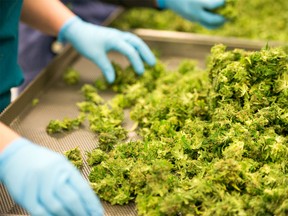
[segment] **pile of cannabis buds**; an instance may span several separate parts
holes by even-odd
[[[100,198],[114,204],[126,204],[131,201],[135,201],[139,215],[277,215],[288,215],[288,146],[287,142],[288,124],[288,55],[280,48],[264,48],[260,51],[250,52],[238,49],[227,51],[225,45],[217,45],[212,48],[205,72],[197,68],[195,62],[185,59],[176,71],[168,71],[160,60],[155,68],[148,68],[142,77],[137,77],[130,67],[123,69],[116,65],[117,79],[113,86],[109,85],[103,80],[97,80],[94,86],[86,84],[81,88],[86,100],[77,104],[81,113],[78,118],[52,121],[46,130],[50,133],[59,132],[75,128],[87,117],[90,124],[90,129],[99,135],[99,147],[88,153],[88,163],[92,168],[89,177],[92,187]],[[126,141],[128,131],[122,127],[124,118],[123,109],[131,109],[130,118],[137,123],[137,133],[142,139]],[[105,102],[97,93],[109,88],[114,90],[117,94],[112,100]]]

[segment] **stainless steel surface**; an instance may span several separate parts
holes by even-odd
[[[52,119],[62,119],[65,117],[75,117],[79,114],[75,104],[83,100],[80,90],[81,86],[86,83],[92,83],[98,76],[102,76],[100,70],[93,64],[89,61],[81,57],[70,47],[63,53],[54,59],[52,62],[34,81],[0,116],[0,120],[2,121],[23,136],[39,144],[61,153],[74,147],[79,146],[84,157],[86,151],[90,151],[97,146],[97,136],[93,133],[89,131],[87,122],[78,130],[68,133],[60,134],[51,136],[46,133],[45,129],[48,123]],[[216,43],[225,43],[230,49],[235,48],[244,48],[248,50],[257,50],[266,45],[266,42],[254,42],[252,41],[202,36],[192,34],[161,31],[143,30],[135,30],[135,33],[139,35],[152,48],[158,50],[161,54],[161,58],[172,70],[184,58],[190,58],[197,59],[202,67],[204,67],[206,58],[210,51],[210,48]],[[26,215],[25,211],[17,206],[9,196],[5,189],[1,184],[0,189],[1,204],[0,207],[0,215]],[[134,204],[123,206],[112,206],[106,202],[102,202],[107,215],[115,216],[137,215]],[[81,73],[81,80],[79,84],[75,86],[67,86],[62,80],[62,74],[65,69],[71,66]],[[110,59],[124,66],[128,66],[128,62],[126,58],[117,53],[109,53]],[[85,165],[82,172],[86,179],[89,173],[89,168],[85,161]],[[32,100],[37,97],[40,103],[32,107]],[[106,92],[101,95],[108,100],[112,95]],[[276,42],[273,46],[278,45]]]

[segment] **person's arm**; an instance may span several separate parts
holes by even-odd
[[[60,42],[69,42],[78,52],[98,65],[108,82],[112,83],[115,79],[115,72],[110,61],[107,56],[107,52],[112,50],[117,51],[126,56],[131,63],[136,73],[140,75],[144,73],[144,66],[143,61],[152,66],[155,65],[156,61],[155,57],[147,45],[138,37],[132,33],[124,32],[111,28],[93,25],[82,20],[70,11],[58,0],[24,0],[21,18],[24,22],[49,34],[58,36]]]
[[[24,0],[21,15],[21,20],[27,24],[45,33],[55,36],[57,36],[61,28],[64,24],[66,22],[75,15],[62,3],[58,0]]]

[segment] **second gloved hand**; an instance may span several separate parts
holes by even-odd
[[[219,27],[224,24],[225,20],[225,18],[224,17],[217,14],[212,13],[211,11],[215,9],[224,5],[225,4],[225,0],[157,0],[158,3],[158,7],[162,9],[170,9],[177,13],[186,19],[193,22],[197,22],[209,29],[213,29]]]
[[[107,81],[110,83],[114,82],[115,78],[115,73],[111,63],[107,56],[107,52],[113,50],[119,52],[127,57],[131,63],[136,73],[140,75],[144,72],[144,65],[142,59],[147,63],[152,66],[157,62],[153,54],[146,44],[138,37],[132,33],[124,32],[111,28],[94,25],[83,21],[78,17],[73,17],[64,24],[60,31],[58,36],[60,41],[66,41],[72,44],[75,49],[84,56],[99,66]]]
[[[6,147],[0,155],[0,180],[6,187],[14,200],[28,211],[32,215],[59,215],[64,216],[77,215],[84,215],[103,216],[103,210],[100,202],[86,181],[82,177],[78,170],[63,156],[40,146],[34,144],[27,140],[22,138],[18,138]]]

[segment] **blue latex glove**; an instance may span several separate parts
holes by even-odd
[[[136,73],[140,75],[144,73],[144,67],[142,59],[147,63],[152,66],[157,62],[153,54],[146,44],[138,37],[131,33],[119,31],[120,30],[95,25],[82,21],[80,18],[75,16],[66,22],[61,29],[58,36],[59,41],[61,42],[65,41],[70,42],[75,49],[84,56],[99,66],[109,84],[115,81],[115,72],[107,56],[106,52],[113,50],[121,53],[127,57],[131,63]]]
[[[32,215],[59,215],[64,216],[73,215],[77,216],[96,215],[103,215],[103,209],[98,199],[86,181],[82,177],[78,170],[63,156],[40,146],[36,145],[25,139],[19,138],[6,147],[0,155],[0,181],[4,184],[15,201],[27,210]]]
[[[157,0],[158,6],[161,9],[170,9],[172,10],[186,19],[193,22],[197,22],[209,29],[213,29],[219,27],[225,23],[225,19],[224,17],[217,14],[215,14],[209,11],[209,10],[213,10],[224,5],[225,4],[225,0]]]

